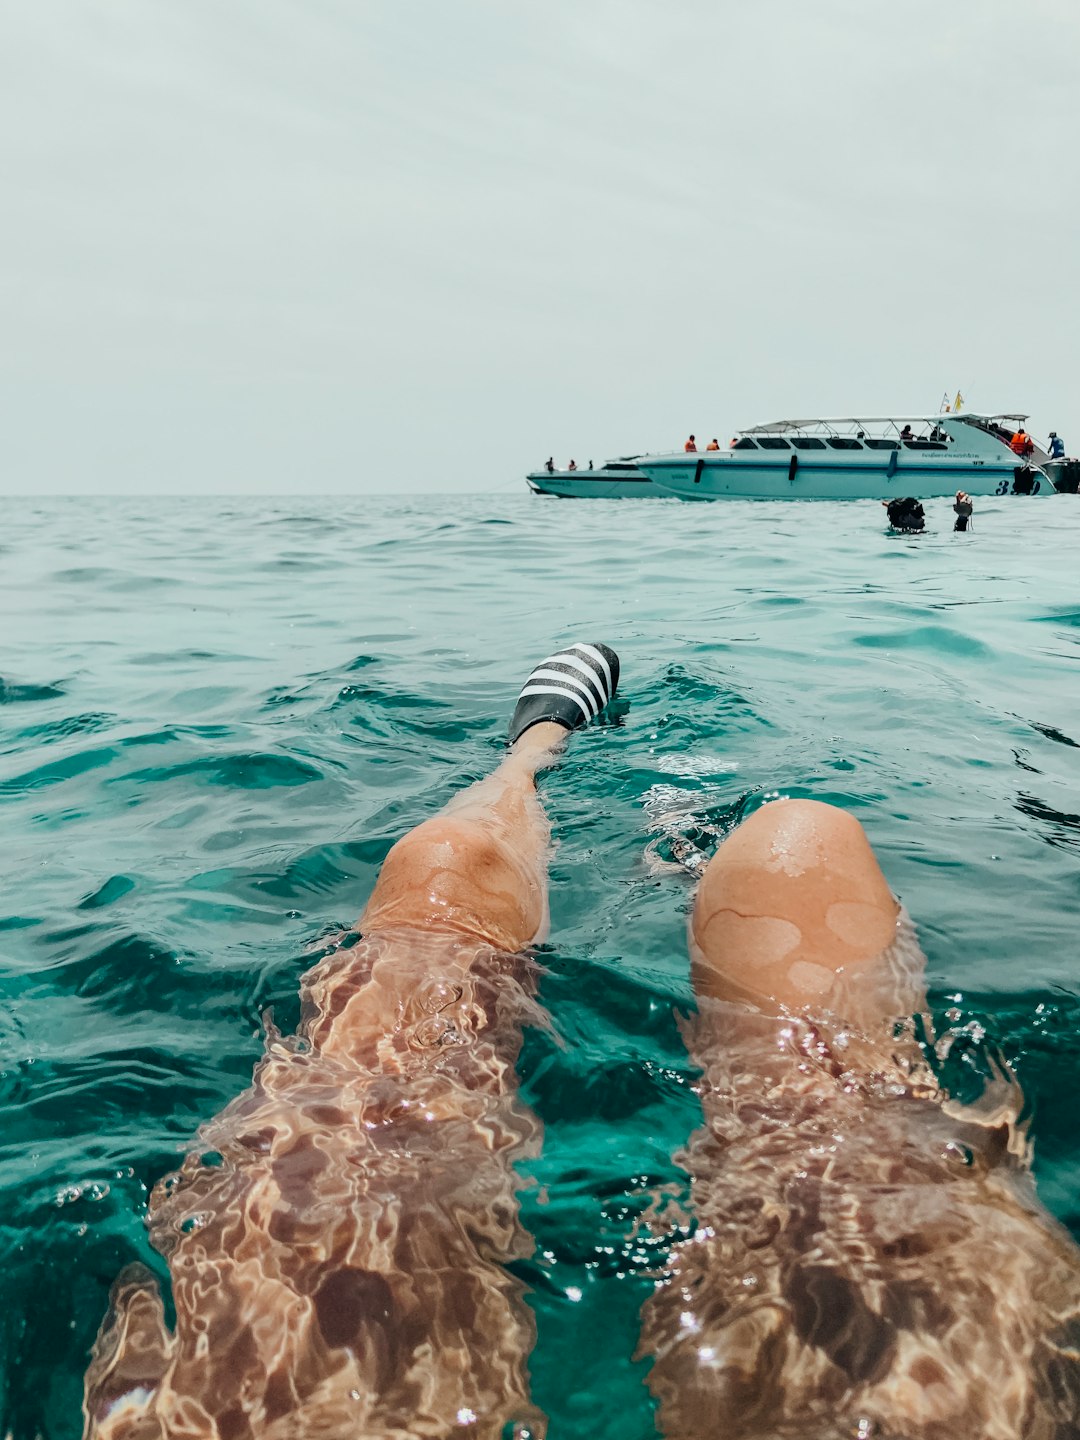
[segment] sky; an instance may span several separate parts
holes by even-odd
[[[1076,0],[682,0],[294,0],[0,0],[0,168],[6,215],[0,230],[0,491],[11,494],[524,492],[523,474],[543,463],[679,448],[689,432],[724,442],[739,428],[790,416],[931,413],[959,389],[972,410],[1028,412],[1037,438],[1053,427],[1080,453],[1075,263],[1080,13]]]

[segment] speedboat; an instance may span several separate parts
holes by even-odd
[[[637,467],[638,456],[630,456],[605,462],[599,469],[578,470],[542,469],[529,473],[526,477],[530,489],[535,493],[568,498],[672,498],[670,494],[662,491]]]
[[[638,469],[664,493],[695,501],[733,498],[888,499],[899,495],[922,499],[951,494],[962,488],[973,496],[1054,493],[1054,486],[1043,467],[1050,457],[1037,447],[1020,457],[1009,446],[1028,417],[1017,414],[984,415],[956,411],[928,417],[905,417],[783,420],[738,432],[727,451],[646,456],[637,458]]]

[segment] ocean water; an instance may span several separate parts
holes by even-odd
[[[877,504],[560,502],[510,492],[488,497],[9,501],[0,546],[0,789],[4,862],[0,931],[0,1434],[19,1440],[78,1436],[81,1376],[116,1273],[133,1258],[166,1275],[143,1227],[148,1189],[178,1163],[196,1128],[245,1087],[262,1049],[265,1010],[286,1030],[297,1021],[297,980],[325,939],[351,927],[394,840],[497,762],[515,692],[534,660],[573,638],[607,640],[623,657],[619,722],[580,735],[541,786],[557,837],[542,995],[555,1029],[530,1031],[520,1062],[523,1090],[547,1134],[522,1202],[537,1252],[519,1268],[538,1318],[533,1393],[557,1436],[652,1437],[652,1408],[634,1352],[640,1308],[670,1236],[639,1226],[641,1214],[686,1191],[675,1155],[701,1115],[676,1015],[692,1006],[684,939],[690,880],[660,865],[681,833],[707,849],[746,812],[776,793],[835,801],[857,813],[922,936],[938,1029],[951,1034],[956,1085],[975,1084],[993,1054],[1009,1061],[1029,1098],[1040,1193],[1051,1210],[1080,1236],[1080,1143],[1074,1098],[1080,1078],[1080,751],[1077,497],[980,500],[972,533],[954,536],[946,501],[931,502],[926,536],[887,536]]]

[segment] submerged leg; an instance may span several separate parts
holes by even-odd
[[[1080,1308],[1080,1251],[1034,1200],[1015,1086],[1004,1082],[982,1108],[962,1109],[941,1095],[913,1037],[909,1016],[923,1004],[922,955],[856,820],[812,802],[777,802],[758,811],[718,849],[701,883],[690,928],[698,1016],[685,1027],[689,1049],[701,1071],[704,1120],[687,1150],[697,1231],[676,1253],[644,1312],[642,1350],[655,1358],[650,1380],[668,1440],[798,1436],[802,1440],[863,1436],[942,1440],[964,1434],[985,1440],[1058,1439],[1080,1432],[1080,1375],[1073,1334]]]
[[[534,1321],[506,1264],[529,1253],[530,1242],[519,1224],[514,1163],[539,1150],[540,1125],[518,1100],[514,1069],[524,1023],[544,1018],[534,1000],[536,967],[522,951],[546,926],[548,826],[535,792],[535,778],[576,723],[556,701],[545,712],[533,693],[502,765],[392,847],[362,917],[363,940],[322,960],[302,981],[302,1021],[296,1037],[271,1036],[250,1088],[207,1126],[179,1172],[156,1187],[150,1202],[151,1240],[169,1263],[177,1322],[170,1335],[144,1284],[118,1284],[88,1372],[84,1405],[87,1436],[144,1438],[183,1434],[282,1440],[345,1434],[368,1440],[542,1433],[543,1421],[529,1405],[527,1367]],[[579,647],[604,656],[611,696],[618,662],[604,647]]]

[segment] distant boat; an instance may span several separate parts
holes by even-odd
[[[636,457],[637,468],[663,492],[686,499],[711,500],[730,498],[888,499],[900,495],[922,499],[951,494],[960,488],[975,496],[1053,494],[1055,488],[1044,468],[1050,458],[1037,447],[1024,459],[1010,449],[1010,441],[1028,418],[1020,414],[981,415],[965,412],[914,417],[784,420],[740,431],[727,451]]]
[[[583,470],[564,470],[543,468],[526,475],[528,486],[535,493],[567,498],[601,498],[608,499],[673,498],[660,490],[637,466],[638,456],[630,456],[606,462],[599,469]]]

